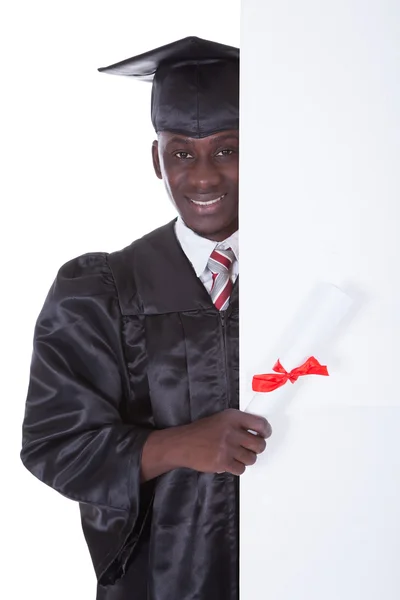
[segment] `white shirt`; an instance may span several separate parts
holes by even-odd
[[[239,267],[238,263],[239,257],[239,252],[238,231],[222,242],[218,242],[207,239],[197,234],[187,226],[179,216],[175,225],[175,232],[182,249],[195,270],[197,276],[202,282],[208,292],[211,291],[213,281],[211,272],[207,266],[210,255],[217,246],[222,249],[232,249],[236,259],[233,264],[232,271],[232,281],[235,282],[239,272]]]

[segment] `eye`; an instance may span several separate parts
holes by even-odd
[[[184,160],[191,158],[193,158],[193,156],[187,152],[183,151],[178,151],[180,152],[175,152],[174,155],[175,156],[179,159]]]
[[[221,150],[215,155],[218,156],[229,156],[233,154],[234,152],[234,150],[227,148]]]

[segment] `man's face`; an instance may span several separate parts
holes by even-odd
[[[217,241],[223,241],[238,229],[238,196],[239,136],[237,129],[222,132],[200,139],[185,137],[184,135],[167,132],[158,133],[158,141],[153,142],[153,163],[157,176],[164,181],[168,193],[178,212],[187,226],[202,236]]]

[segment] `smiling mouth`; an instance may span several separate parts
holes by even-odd
[[[214,199],[207,201],[198,201],[191,198],[189,198],[191,202],[198,206],[210,206],[215,204],[219,202],[224,198],[226,194],[223,195],[218,197]]]

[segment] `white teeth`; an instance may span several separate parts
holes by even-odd
[[[206,202],[200,201],[196,201],[192,199],[191,200],[194,204],[202,206],[207,206],[212,205],[220,201],[224,196],[221,196],[217,198],[217,199]]]

